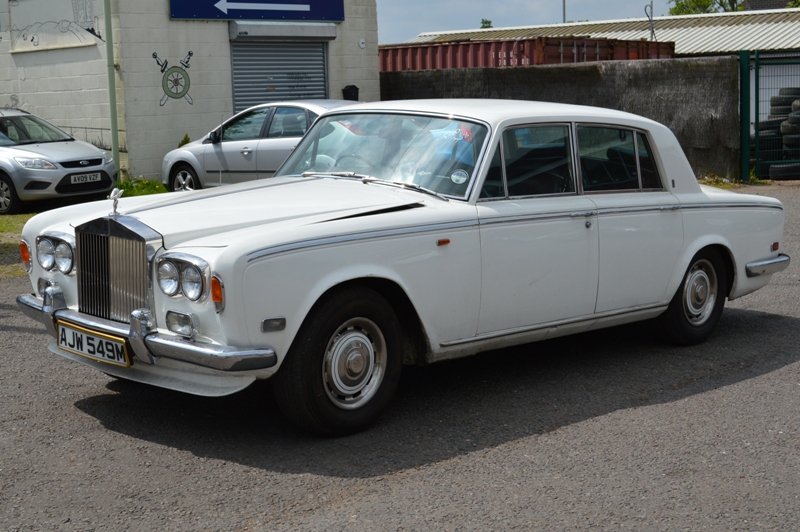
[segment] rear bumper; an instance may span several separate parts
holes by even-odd
[[[775,258],[752,262],[746,265],[746,273],[747,277],[756,277],[764,275],[770,275],[784,270],[790,265],[790,257],[784,254],[780,254]]]
[[[67,308],[64,302],[63,294],[58,286],[51,286],[46,289],[43,299],[28,294],[17,297],[17,305],[25,315],[44,324],[52,338],[56,337],[57,321],[61,320],[104,334],[127,339],[134,355],[133,365],[154,365],[162,358],[187,363],[222,372],[237,372],[269,369],[277,364],[277,354],[271,348],[244,348],[196,342],[176,335],[157,332],[150,310],[142,309],[132,312],[130,327],[126,324],[89,316]]]

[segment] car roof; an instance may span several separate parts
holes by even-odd
[[[264,107],[277,106],[293,106],[302,107],[310,110],[315,111],[319,114],[326,111],[339,107],[346,106],[354,103],[353,101],[345,100],[323,99],[304,99],[300,100],[291,100],[272,102],[266,102],[249,108],[246,110]]]
[[[17,116],[28,115],[32,114],[27,111],[20,109],[8,107],[0,107],[0,116]]]
[[[403,100],[361,103],[347,107],[336,108],[336,113],[350,111],[391,111],[433,113],[472,118],[494,124],[529,117],[535,117],[537,121],[544,120],[589,121],[628,123],[635,123],[643,127],[658,124],[650,120],[640,116],[612,109],[578,105],[533,101],[497,99],[422,99],[418,100]]]

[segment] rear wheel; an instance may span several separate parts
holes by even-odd
[[[721,317],[727,292],[727,274],[723,260],[719,253],[710,249],[703,249],[694,256],[679,288],[666,311],[656,319],[655,323],[660,336],[667,341],[680,345],[690,345],[703,342],[712,334]]]
[[[170,180],[170,191],[187,191],[198,190],[202,188],[196,173],[191,166],[184,164],[177,167]]]
[[[275,377],[274,391],[279,407],[290,422],[307,431],[327,435],[342,435],[354,433],[364,429],[377,418],[392,396],[398,384],[402,367],[401,332],[397,318],[391,306],[381,295],[367,288],[354,288],[332,294],[314,308],[299,331],[287,356]]]
[[[17,212],[21,205],[21,201],[17,195],[15,188],[11,179],[4,175],[0,175],[0,214],[13,214]]]

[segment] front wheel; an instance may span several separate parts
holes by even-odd
[[[363,430],[377,418],[396,390],[402,368],[401,333],[397,318],[391,306],[381,295],[367,288],[356,288],[338,292],[328,297],[314,308],[299,331],[287,356],[275,377],[274,391],[279,407],[290,422],[305,430],[323,435],[345,435]]]
[[[16,192],[12,180],[4,175],[0,175],[0,214],[13,214],[17,212],[21,206],[21,202]]]
[[[721,317],[727,292],[727,273],[723,259],[718,252],[708,249],[703,249],[694,256],[679,288],[666,311],[656,319],[655,324],[658,332],[663,339],[679,345],[691,345],[703,342],[712,334]]]
[[[202,188],[196,173],[192,167],[183,163],[174,171],[170,183],[170,191],[187,191],[198,190]]]

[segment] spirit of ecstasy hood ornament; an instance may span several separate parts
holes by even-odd
[[[117,209],[119,198],[123,195],[124,191],[117,188],[114,188],[111,192],[107,199],[113,200],[113,212],[109,215],[113,217],[118,217]]]

